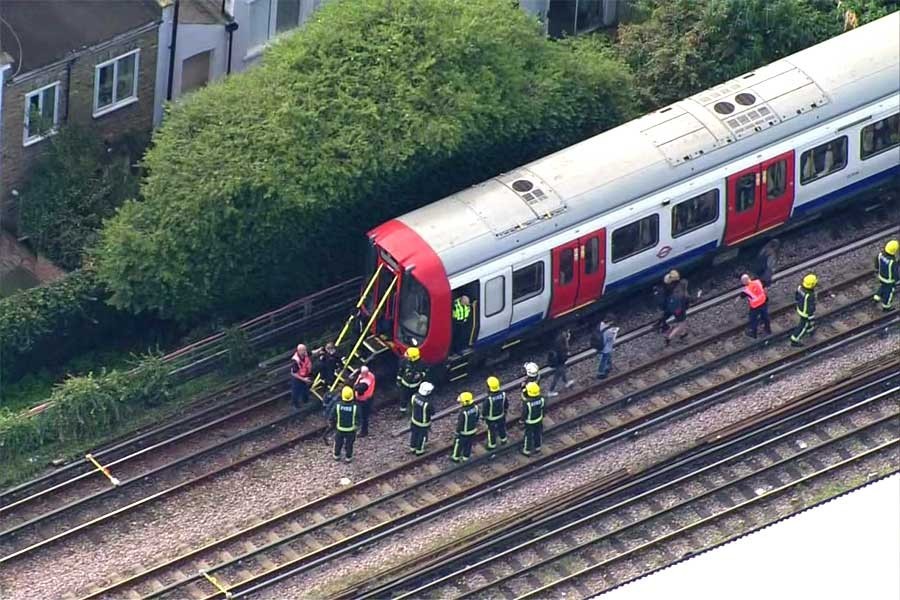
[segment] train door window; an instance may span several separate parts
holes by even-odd
[[[427,336],[429,328],[430,306],[430,300],[428,290],[409,273],[403,277],[400,293],[399,326],[401,340],[404,344],[411,345],[420,343]]]
[[[801,184],[804,185],[843,169],[847,163],[847,136],[843,136],[834,140],[827,142],[805,152],[801,156]]]
[[[752,208],[755,204],[756,188],[756,179],[758,175],[755,173],[749,173],[740,177],[736,184],[736,190],[735,211],[738,213],[744,212]]]
[[[861,132],[861,141],[860,158],[864,160],[881,153],[889,149],[900,146],[900,113],[898,113],[864,127]]]
[[[566,248],[561,251],[559,255],[559,276],[560,278],[559,285],[566,285],[574,279],[575,273],[574,263],[575,261],[575,248]]]
[[[659,238],[659,216],[654,214],[615,230],[612,235],[612,261],[616,262],[637,254],[657,245]]]
[[[488,280],[485,284],[484,312],[486,319],[502,312],[505,307],[505,276],[498,276]]]
[[[672,237],[676,238],[714,222],[718,219],[719,211],[719,189],[714,189],[676,204],[672,209]]]
[[[767,200],[776,200],[781,198],[785,191],[787,186],[787,160],[781,160],[768,166],[766,170],[766,180]]]
[[[585,253],[583,268],[584,268],[584,273],[589,275],[597,272],[599,265],[599,237],[590,237],[584,247]]]
[[[538,295],[543,291],[544,285],[544,263],[540,261],[517,270],[513,271],[513,296],[512,301],[515,304]]]

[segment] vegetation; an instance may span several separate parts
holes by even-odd
[[[538,22],[506,0],[340,0],[324,4],[305,28],[269,49],[261,66],[200,91],[172,107],[145,160],[149,173],[140,202],[128,202],[106,223],[96,253],[97,272],[117,307],[184,318],[199,314],[238,314],[293,296],[358,271],[366,229],[386,219],[631,118],[630,79],[624,66],[594,39],[557,43],[544,39]]]
[[[31,170],[20,201],[21,226],[39,251],[61,267],[71,270],[80,267],[84,249],[95,242],[103,219],[112,216],[117,208],[129,197],[134,197],[138,190],[138,178],[131,173],[128,153],[107,146],[93,131],[76,125],[66,125],[53,137],[48,150]]]

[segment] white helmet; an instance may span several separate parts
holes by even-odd
[[[423,396],[426,396],[433,392],[434,385],[426,381],[420,384],[418,388],[418,393]]]
[[[536,363],[532,362],[527,362],[524,366],[527,377],[537,377],[539,373],[539,367]]]

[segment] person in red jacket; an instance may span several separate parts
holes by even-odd
[[[306,404],[309,400],[309,390],[312,383],[312,376],[313,368],[312,361],[304,344],[299,344],[291,359],[291,400],[295,410],[300,411],[301,403]]]
[[[357,402],[360,408],[360,432],[359,437],[366,437],[368,433],[369,418],[371,413],[374,393],[376,384],[375,376],[367,366],[361,366],[354,385],[354,389]]]

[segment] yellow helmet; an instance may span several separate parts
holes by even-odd
[[[531,382],[526,385],[526,393],[528,397],[536,397],[540,396],[540,387],[536,382]]]
[[[817,284],[817,278],[815,274],[808,274],[803,278],[802,283],[803,287],[810,289],[814,288]]]
[[[420,352],[419,348],[415,347],[408,347],[405,353],[405,356],[412,361],[417,361],[420,357]]]
[[[492,377],[488,377],[486,381],[489,391],[496,392],[500,390],[501,384],[499,379],[494,376],[490,376]]]
[[[900,241],[896,240],[891,240],[885,245],[884,249],[887,254],[896,255],[900,249]]]
[[[344,401],[351,401],[354,397],[354,393],[353,389],[349,386],[344,386],[341,391],[341,399]]]
[[[470,405],[474,402],[474,398],[472,392],[465,391],[459,394],[458,399],[459,403],[464,406]]]

